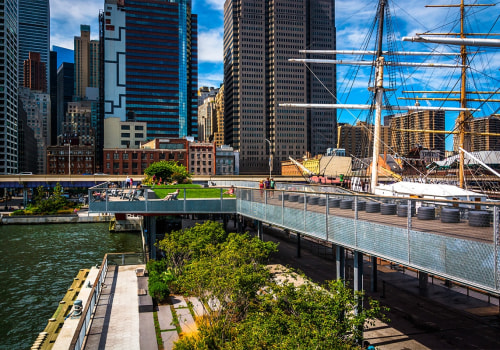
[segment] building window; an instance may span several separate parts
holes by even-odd
[[[147,158],[147,153],[142,153],[141,159],[146,160]]]
[[[135,138],[143,138],[144,136],[144,134],[142,133],[135,133]]]
[[[130,159],[129,158],[129,157],[128,153],[124,153],[123,155],[123,159],[126,160]]]
[[[132,155],[132,159],[137,160],[138,158],[138,154],[137,153],[133,153]]]
[[[121,133],[121,137],[124,138],[130,138],[130,133]]]
[[[120,158],[119,157],[119,153],[114,153],[113,157],[114,155],[113,159],[115,160],[119,160]]]
[[[141,125],[138,125],[136,126],[135,127],[136,132],[138,130],[142,130],[145,128]]]
[[[121,130],[130,130],[130,125],[121,125]]]

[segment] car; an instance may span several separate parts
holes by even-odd
[[[33,173],[31,172],[21,172],[17,175],[33,175]]]
[[[108,174],[100,172],[96,173],[93,174],[95,175],[108,175]]]

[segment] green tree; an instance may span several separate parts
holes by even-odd
[[[185,166],[174,161],[159,161],[151,164],[144,172],[147,177],[151,182],[154,176],[156,182],[161,178],[163,182],[169,182],[176,181],[180,184],[181,183],[190,183],[191,174],[188,171]]]

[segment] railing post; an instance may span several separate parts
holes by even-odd
[[[108,199],[109,201],[108,191],[109,190],[105,189],[105,193],[106,207],[106,213],[108,213]]]
[[[495,286],[495,290],[498,291],[499,289],[499,283],[500,283],[498,274],[499,270],[498,248],[499,246],[499,226],[500,222],[499,213],[499,208],[498,206],[494,206],[494,215],[493,219],[494,227],[494,260],[495,258],[494,265]]]
[[[413,203],[411,199],[408,199],[407,204],[407,259],[408,263],[410,263],[411,257],[410,251],[411,247],[410,235],[412,227],[412,207]]]
[[[355,245],[357,248],[358,244],[357,230],[358,214],[358,197],[359,196],[355,195],[354,200],[355,215],[354,216],[354,231]]]
[[[264,217],[267,222],[267,208],[268,192],[270,191],[264,190],[264,200],[265,208],[264,213],[265,213]]]
[[[303,194],[304,198],[304,213],[303,218],[304,216],[304,232],[308,232],[306,230],[306,219],[307,203],[307,199],[305,191]]]
[[[223,189],[221,186],[220,191],[220,209],[222,213],[223,205]],[[186,200],[184,197],[184,210],[185,212],[185,208]],[[185,198],[185,193],[186,193],[184,189],[184,196]]]
[[[285,193],[283,190],[281,197],[282,195],[282,209],[281,213],[282,215],[281,214],[282,218],[282,224],[284,227],[284,199]]]
[[[328,218],[329,212],[329,196],[327,192],[326,197],[326,202],[325,209],[326,207],[325,217],[326,239],[328,242],[329,240],[329,222]]]

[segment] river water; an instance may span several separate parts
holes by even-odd
[[[109,233],[107,224],[94,224],[21,225],[0,225],[0,349],[29,349],[38,335],[46,326],[73,280],[81,268],[88,268],[101,263],[105,254],[112,252],[141,252],[141,239],[139,233]]]

